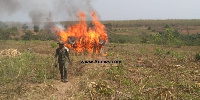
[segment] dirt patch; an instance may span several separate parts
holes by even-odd
[[[16,50],[18,49],[4,49],[6,50],[2,50],[0,53],[1,56],[8,57],[20,56],[22,54],[18,51]]]

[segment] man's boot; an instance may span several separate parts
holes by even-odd
[[[61,82],[65,81],[64,80],[62,73],[61,76]]]
[[[64,71],[64,82],[68,82],[67,77],[67,71]]]

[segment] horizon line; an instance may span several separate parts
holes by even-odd
[[[200,19],[131,19],[133,20],[125,19],[124,20],[122,19],[118,20],[98,20],[101,21],[132,21],[145,20],[153,20],[151,21],[158,20],[200,20]],[[14,22],[27,23],[33,23],[30,21],[1,21],[0,19],[0,22]],[[80,20],[61,20],[59,21],[51,21],[54,22],[61,22],[70,21],[75,22]],[[45,21],[42,23],[46,22],[50,22],[48,21]],[[88,21],[93,21],[91,20],[85,20]]]

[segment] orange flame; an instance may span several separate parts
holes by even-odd
[[[94,11],[92,14],[93,19],[92,23],[93,27],[90,27],[88,28],[85,18],[85,14],[83,12],[79,12],[79,13],[78,17],[80,21],[79,23],[72,26],[69,26],[67,30],[61,29],[57,27],[53,27],[54,30],[56,34],[58,34],[60,37],[59,41],[63,41],[65,44],[65,46],[79,53],[84,52],[96,53],[100,53],[102,50],[104,44],[108,41],[108,37],[106,32],[105,30],[105,26],[101,23],[100,23],[98,18]]]

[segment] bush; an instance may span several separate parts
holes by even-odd
[[[155,43],[159,44],[161,40],[161,34],[157,33],[155,33],[151,35],[151,37],[154,42]]]
[[[0,38],[0,39],[4,40],[8,40],[12,38],[10,37],[11,35],[11,31],[10,33],[7,29],[3,29],[2,31],[1,29]]]
[[[200,60],[200,53],[197,53],[195,56],[195,60],[198,61]]]
[[[1,38],[0,39],[4,40],[8,40],[11,39],[11,36],[14,36],[18,34],[17,28],[15,27],[11,28],[6,28],[1,30],[0,32],[0,36]]]
[[[0,21],[0,31],[5,28],[7,27],[6,23]]]
[[[34,25],[34,30],[37,34],[39,31],[39,26]]]
[[[141,43],[148,43],[148,41],[147,37],[142,37],[141,39]]]
[[[50,40],[57,40],[55,38],[55,34],[51,33],[51,31],[47,30],[40,30],[37,35],[34,35],[34,39],[37,40],[43,40],[41,41]]]
[[[28,26],[25,24],[23,24],[22,29],[26,30],[27,28],[28,30]]]
[[[151,35],[152,39],[154,42],[154,43],[158,44],[171,45],[177,45],[175,46],[180,47],[183,42],[181,41],[178,31],[176,31],[172,28],[166,28],[165,32],[161,33],[163,34],[157,33]]]
[[[149,25],[148,30],[151,30],[151,27]]]
[[[169,25],[167,23],[164,28],[169,28]]]
[[[33,38],[33,33],[30,31],[25,31],[25,35],[23,36],[22,37],[23,40],[32,40]]]
[[[33,35],[33,34],[30,30],[26,30],[25,33],[24,37],[23,35],[22,38],[24,40],[43,40],[41,41],[50,40],[55,40],[55,37],[51,36],[53,35],[48,35],[48,33],[43,32],[45,31],[40,31],[37,35]]]
[[[58,46],[57,43],[53,42],[50,44],[52,48],[56,48]]]
[[[156,48],[155,55],[163,55],[165,51],[164,50],[160,48]]]
[[[111,38],[110,37],[109,42],[114,43],[140,43],[141,41],[141,37],[139,36],[126,35],[116,34],[112,34],[114,33],[110,34],[109,38],[110,36]]]
[[[118,42],[121,43],[126,43],[126,40],[121,38],[120,38]]]

